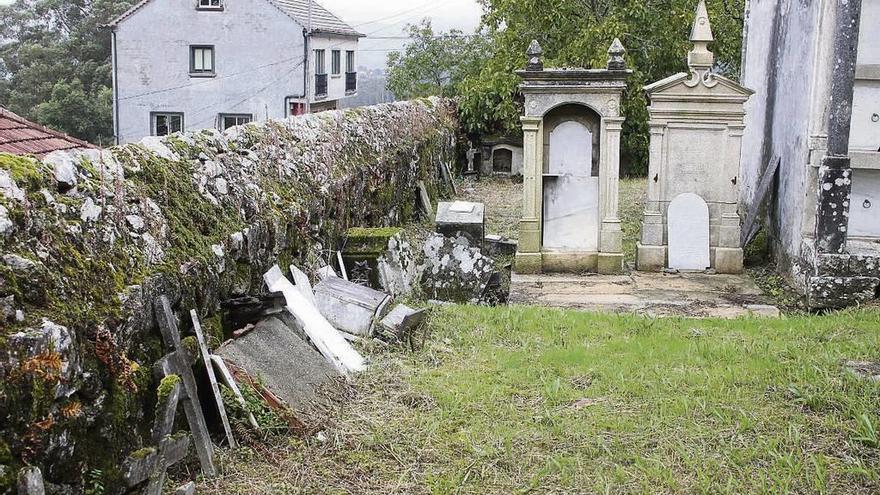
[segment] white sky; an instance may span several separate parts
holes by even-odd
[[[370,39],[372,37],[399,37],[407,24],[415,23],[426,17],[431,18],[435,31],[446,31],[450,29],[457,29],[467,32],[473,31],[480,22],[481,10],[476,0],[315,0],[362,33],[367,34],[368,38],[361,40],[359,47],[359,58],[358,65],[370,68],[385,67],[385,60],[390,49],[399,48],[404,44],[404,40]]]

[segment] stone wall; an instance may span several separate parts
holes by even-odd
[[[164,352],[151,310],[156,295],[168,294],[179,313],[196,307],[215,346],[224,336],[218,313],[221,300],[263,292],[261,274],[275,262],[285,266],[293,260],[306,267],[318,265],[350,226],[393,226],[409,219],[416,210],[416,183],[422,179],[433,196],[441,195],[438,166],[453,159],[458,126],[454,105],[445,100],[429,99],[326,113],[233,128],[222,134],[215,130],[146,140],[108,150],[51,154],[43,162],[0,154],[0,324],[0,491],[5,492],[20,465],[32,463],[42,468],[48,482],[76,486],[96,475],[112,488],[118,477],[117,466],[124,455],[143,446],[152,418],[157,386],[150,368]]]

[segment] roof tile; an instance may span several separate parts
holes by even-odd
[[[95,148],[92,144],[86,142],[29,121],[12,112],[0,107],[0,152],[35,155],[41,157],[53,151],[77,148]]]

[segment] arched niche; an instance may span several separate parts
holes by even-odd
[[[493,159],[493,173],[511,173],[513,162],[513,152],[511,149],[504,147],[496,147],[493,151],[492,161]]]
[[[601,132],[601,116],[594,110],[587,106],[579,104],[563,104],[550,110],[544,117],[544,133],[543,174],[556,174],[559,166],[564,166],[566,170],[573,170],[573,163],[582,164],[584,156],[589,155],[589,171],[586,175],[593,177],[599,177]]]

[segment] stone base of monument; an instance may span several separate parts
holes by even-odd
[[[732,318],[743,316],[779,317],[779,311],[750,278],[744,275],[685,273],[632,272],[626,275],[601,275],[549,274],[529,275],[518,273],[512,275],[509,303],[520,305],[533,305],[603,312],[630,313],[653,316],[674,316]]]
[[[623,253],[599,253],[597,261],[597,272],[600,274],[619,274],[623,272]]]
[[[514,268],[517,273],[528,274],[539,274],[543,272],[542,259],[542,253],[525,253],[517,252],[515,256]]]
[[[663,246],[644,245],[637,242],[636,259],[636,266],[638,271],[659,272],[665,270],[667,259],[667,248]]]
[[[714,268],[717,274],[738,274],[743,272],[744,268],[744,253],[742,248],[728,248],[716,247],[714,250]]]

